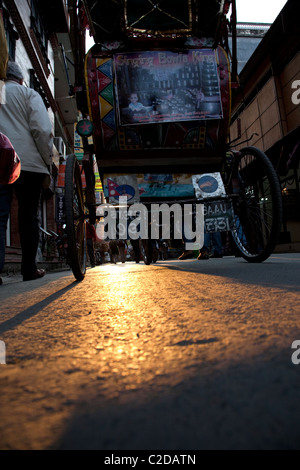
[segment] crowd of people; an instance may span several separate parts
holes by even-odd
[[[111,264],[124,263],[128,261],[132,261],[138,263],[142,260],[141,244],[139,240],[135,241],[131,240],[132,241],[117,240],[106,242],[97,237],[94,225],[91,232],[90,226],[87,231],[88,251],[91,268],[109,261]],[[199,261],[212,259],[210,258],[221,259],[225,254],[225,246],[223,246],[223,241],[221,233],[211,233],[205,235],[203,248],[197,252],[195,251],[187,251],[183,248],[183,252],[178,258],[180,260],[185,260],[198,258]],[[165,240],[156,242],[156,249],[157,255],[154,259],[165,261],[171,258],[176,258],[177,249],[174,256],[171,243]],[[183,241],[183,247],[186,246]],[[99,253],[99,257],[95,256]],[[96,258],[99,260],[98,264]]]
[[[89,259],[89,264],[93,269],[95,266],[109,262],[113,264],[131,262],[139,263],[143,260],[142,251],[142,245],[141,240],[118,240],[104,241],[97,236],[95,226],[91,226],[88,222],[87,227],[87,248]],[[152,248],[152,254],[153,262],[160,260],[167,260],[169,256],[168,245],[168,241],[162,240],[164,241],[154,242],[156,246]]]

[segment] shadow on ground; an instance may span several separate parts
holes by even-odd
[[[300,292],[300,256],[293,256],[295,258],[275,256],[265,262],[260,264],[254,264],[248,263],[240,258],[211,259],[207,261],[199,261],[195,260],[182,262],[174,261],[161,261],[155,266],[157,267],[184,272],[208,276],[213,276],[229,278],[235,281],[249,285],[258,285],[262,287],[268,287],[277,288],[291,292]]]
[[[246,365],[238,364],[222,371],[211,373],[212,363],[205,371],[195,370],[183,382],[167,387],[158,387],[159,380],[140,389],[128,391],[120,389],[118,398],[110,399],[95,393],[98,386],[89,390],[89,396],[82,397],[64,432],[54,445],[52,449],[67,450],[216,450],[222,449],[229,450],[255,449],[260,450],[300,450],[300,436],[299,423],[300,415],[298,386],[299,382],[299,369],[291,364],[290,351],[283,351],[278,357],[273,357],[276,362],[281,361],[281,367],[272,368],[272,362],[258,361]]]

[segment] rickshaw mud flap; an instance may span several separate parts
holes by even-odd
[[[224,232],[228,232],[232,231],[236,228],[234,211],[232,198],[223,199],[225,198],[217,200],[206,200],[204,203],[204,213],[205,229],[206,233]]]
[[[228,197],[227,198],[223,197],[218,199],[214,198],[210,199],[194,201],[193,217],[196,217],[195,206],[201,204],[203,205],[204,215],[205,231],[206,233],[227,232],[231,232],[236,230],[236,217],[234,213],[234,208],[232,199]],[[175,200],[172,204],[176,204]]]
[[[227,232],[233,232],[236,228],[236,217],[234,213],[234,209],[233,200],[229,197],[218,198],[214,198],[203,200],[196,200],[195,205],[203,204],[204,215],[205,231],[206,233]],[[195,217],[195,208],[192,213]]]

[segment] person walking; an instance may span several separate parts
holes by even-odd
[[[14,189],[18,202],[18,213],[19,229],[22,252],[22,265],[21,272],[23,276],[23,281],[29,281],[39,279],[45,275],[45,271],[38,269],[36,259],[39,240],[39,224],[38,211],[43,187],[50,184],[50,175],[53,151],[53,136],[52,125],[46,108],[40,95],[32,89],[23,86],[24,77],[20,68],[15,62],[8,62],[6,81],[6,104],[0,106],[0,131],[8,137],[21,160],[22,169],[20,177],[12,187],[5,188],[5,194],[0,196],[0,211],[4,212],[12,198],[12,189]]]

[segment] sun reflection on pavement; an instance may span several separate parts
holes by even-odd
[[[248,370],[253,364],[273,364],[299,332],[299,289],[296,285],[297,276],[290,276],[288,268],[280,269],[280,283],[278,279],[278,259],[272,263],[257,267],[230,260],[213,261],[203,265],[198,262],[176,263],[169,262],[147,267],[143,264],[107,265],[88,270],[86,278],[82,283],[74,283],[71,275],[50,276],[28,287],[23,284],[5,299],[6,287],[2,292],[0,334],[7,347],[7,367],[0,372],[1,397],[2,401],[0,430],[5,437],[7,446],[14,446],[19,435],[22,445],[26,447],[29,426],[31,439],[42,446],[53,442],[53,434],[48,423],[52,422],[55,430],[73,413],[80,413],[81,403],[92,408],[95,400],[103,411],[110,403],[131,403],[134,410],[135,396],[141,396],[141,402],[151,404],[153,397],[168,396],[186,389],[194,396],[194,383],[202,383],[197,393],[201,393],[207,382],[216,376],[226,380],[227,371]],[[279,369],[289,371],[285,358],[283,353]],[[209,395],[206,399],[213,405],[214,398]],[[223,398],[221,393],[217,398],[223,404]],[[254,386],[260,388],[254,377]],[[288,285],[289,304],[286,299]],[[12,404],[15,412],[12,417]]]

